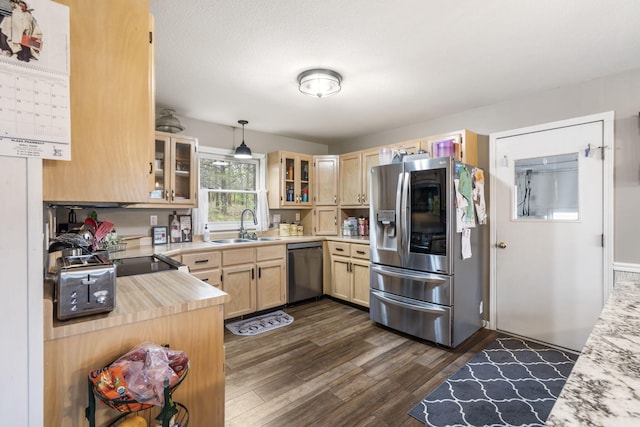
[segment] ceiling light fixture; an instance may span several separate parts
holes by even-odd
[[[342,76],[338,73],[332,70],[326,69],[310,69],[299,74],[298,79],[299,89],[302,93],[320,98],[324,96],[335,94],[341,90],[341,86]]]
[[[156,121],[156,130],[166,132],[172,133],[176,133],[184,130],[185,129],[180,123],[178,119],[174,116],[175,110],[171,109],[163,109]]]
[[[252,154],[250,149],[246,144],[245,146],[244,137],[244,125],[248,124],[248,121],[244,120],[239,120],[238,123],[242,125],[242,141],[241,145],[236,148],[235,152],[234,157],[240,159],[245,159],[252,158]]]

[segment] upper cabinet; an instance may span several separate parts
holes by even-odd
[[[152,21],[147,0],[56,0],[70,7],[70,88],[72,161],[43,160],[43,197],[44,201],[83,203],[133,203],[146,202],[148,198],[149,145],[153,139],[153,106],[152,57],[150,50]]]
[[[148,163],[149,177],[149,185],[148,202],[152,204],[169,205],[179,205],[183,207],[197,207],[197,139],[163,132],[156,132],[152,153],[152,161]]]
[[[267,176],[268,188],[268,200],[270,208],[311,208],[313,199],[313,156],[289,152],[280,151],[268,153],[268,172]]]
[[[472,165],[477,165],[478,161],[478,157],[477,134],[468,130],[461,130],[432,136],[427,138],[423,138],[421,144],[420,148],[428,153],[433,157],[437,157],[437,153],[436,144],[445,141],[452,141],[454,146],[454,156],[456,160]]]
[[[340,155],[340,164],[339,168],[340,174],[340,190],[339,195],[340,205],[344,207],[365,207],[369,205],[369,174],[368,172],[371,167],[379,165],[379,149],[376,148]]]
[[[313,201],[315,205],[330,206],[336,206],[338,201],[338,167],[339,157],[334,155],[317,156],[313,156],[314,162],[314,192]]]

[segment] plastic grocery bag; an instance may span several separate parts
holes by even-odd
[[[105,368],[90,373],[90,377],[94,385],[95,390],[107,400],[132,400],[149,405],[163,406],[164,401],[164,393],[165,382],[172,389],[179,383],[189,367],[189,359],[185,352],[160,346],[153,343],[145,342],[138,345]]]

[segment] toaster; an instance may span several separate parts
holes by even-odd
[[[115,308],[116,290],[116,267],[108,258],[101,254],[90,254],[88,255],[76,255],[59,257],[56,261],[55,288],[56,316],[60,321],[72,318],[111,311]]]

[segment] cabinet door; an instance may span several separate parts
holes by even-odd
[[[171,188],[170,203],[175,204],[193,206],[197,206],[197,161],[196,152],[197,146],[196,140],[189,138],[173,137],[171,140],[171,164],[170,168],[171,174]]]
[[[338,182],[338,156],[314,156],[314,201],[316,206],[324,205],[333,206],[337,206]]]
[[[337,219],[338,211],[337,207],[325,206],[319,206],[314,209],[314,235],[338,235],[338,230]]]
[[[255,275],[255,264],[248,264],[232,267],[224,267],[223,274],[222,290],[231,296],[225,305],[225,319],[231,318],[255,312],[256,310],[256,297],[255,292],[256,288]]]
[[[296,185],[297,193],[296,192],[297,202],[300,207],[312,207],[314,193],[313,186],[313,157],[306,155],[297,155],[298,172]]]
[[[364,306],[369,307],[370,281],[370,262],[356,259],[351,259],[351,269],[353,277],[353,285],[352,302]]]
[[[286,261],[283,259],[257,263],[257,310],[261,310],[286,304],[286,292],[285,267]]]
[[[331,295],[337,298],[349,301],[351,297],[352,277],[350,270],[350,259],[345,257],[331,257],[331,274],[332,280],[331,291]]]
[[[379,165],[379,150],[377,149],[375,150],[369,150],[362,153],[362,161],[363,165],[362,172],[362,177],[361,204],[367,206],[369,205],[370,189],[369,190],[370,182],[370,171],[371,167]]]
[[[156,134],[152,147],[151,162],[149,169],[149,203],[155,203],[168,204],[170,201],[170,168],[171,138],[167,135]]]
[[[108,2],[99,0],[57,0],[70,7],[70,101],[72,153],[72,161],[43,160],[43,201],[137,203],[146,202],[148,195],[149,145],[153,139],[153,123],[149,120],[153,103],[150,94],[150,59],[149,50],[151,25],[148,0],[113,0]]]
[[[339,170],[340,180],[340,191],[339,196],[341,205],[348,206],[357,206],[361,205],[362,184],[362,166],[360,153],[351,153],[353,154],[340,155],[340,162]]]

